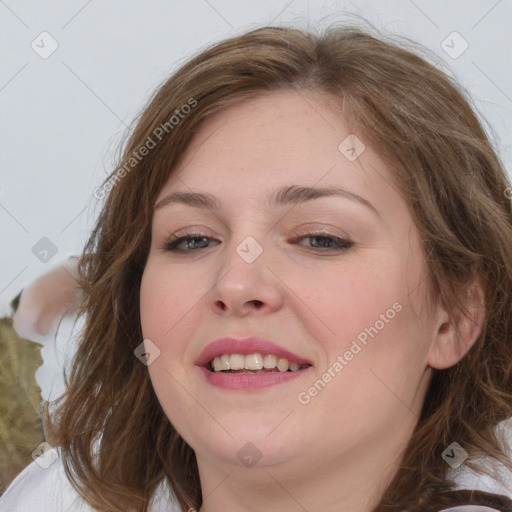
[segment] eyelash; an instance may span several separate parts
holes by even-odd
[[[328,247],[320,248],[309,247],[309,249],[316,250],[320,252],[337,251],[344,252],[350,249],[354,244],[352,241],[333,236],[324,232],[315,232],[313,233],[309,233],[292,240],[291,244],[295,244],[299,241],[306,238],[324,238],[333,241],[337,244],[337,248]],[[161,249],[170,252],[180,253],[193,252],[194,249],[183,250],[178,248],[179,244],[185,241],[197,239],[206,239],[211,240],[211,238],[201,233],[187,233],[179,237],[173,235],[162,244]],[[203,249],[208,247],[202,247],[198,249]]]

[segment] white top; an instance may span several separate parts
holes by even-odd
[[[14,480],[0,499],[0,512],[95,512],[76,492],[67,478],[60,456],[60,449],[52,448],[45,452],[21,472]],[[510,486],[504,487],[493,481],[488,477],[480,477],[466,468],[455,477],[460,489],[476,489],[505,495],[512,499],[512,490]],[[169,490],[168,484],[164,483],[158,487],[152,504],[149,509],[150,512],[182,512],[174,496]],[[462,505],[443,510],[442,512],[502,512],[489,507],[470,505]],[[508,483],[512,482],[512,474],[508,473]]]
[[[97,512],[82,499],[74,489],[66,476],[60,456],[60,449],[53,448],[47,451],[28,466],[17,476],[0,499],[0,512]],[[149,509],[150,512],[182,512],[174,496],[169,493],[167,484],[157,488],[152,505]]]

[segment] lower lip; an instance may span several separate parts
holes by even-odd
[[[232,374],[220,372],[212,372],[203,367],[199,367],[210,384],[217,387],[235,390],[255,390],[272,386],[288,382],[304,374],[308,368],[302,370],[298,370],[294,372],[272,372],[253,374]]]

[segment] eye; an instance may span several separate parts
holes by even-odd
[[[204,249],[219,242],[210,237],[200,233],[187,233],[178,237],[174,235],[167,239],[160,248],[166,251],[173,252],[182,252],[180,253],[191,252],[200,249]],[[298,242],[309,239],[310,243],[306,248],[321,252],[336,251],[341,252],[346,251],[351,248],[355,243],[323,232],[311,233],[294,239],[289,243],[299,245],[305,245]]]
[[[173,235],[165,241],[161,248],[166,251],[173,252],[190,252],[198,249],[202,249],[208,247],[208,242],[211,241],[216,242],[215,240],[201,233],[187,233],[178,237]]]
[[[319,252],[336,251],[345,251],[353,247],[354,243],[350,241],[322,232],[315,233],[310,233],[295,239],[290,242],[297,245],[300,240],[310,239],[310,245],[306,248],[318,250]]]

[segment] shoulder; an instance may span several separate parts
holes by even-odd
[[[488,458],[482,458],[477,461],[481,467],[485,467],[493,476],[482,473],[477,473],[464,464],[456,468],[449,469],[446,476],[455,482],[455,489],[464,489],[477,490],[492,494],[500,495],[512,500],[512,472],[502,464]],[[512,458],[512,418],[508,418],[496,426],[495,430],[506,454]]]
[[[67,477],[60,456],[60,450],[54,448],[47,451],[23,470],[15,479],[0,498],[0,512],[70,512],[96,512],[75,490]],[[151,505],[150,512],[181,512],[181,509],[166,484],[162,483],[158,488]]]
[[[460,506],[453,507],[441,510],[440,512],[500,512],[498,509],[486,507],[487,506],[473,505],[464,505]]]
[[[52,449],[47,451],[23,470],[10,485],[0,499],[0,512],[57,512],[71,510],[79,512],[93,512],[93,510],[76,492],[67,478],[57,449]]]

